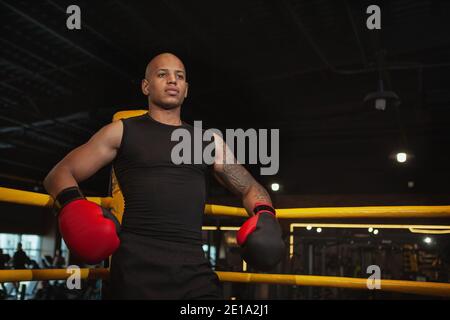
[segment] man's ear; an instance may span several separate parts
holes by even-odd
[[[141,83],[141,89],[144,95],[148,96],[149,95],[149,91],[148,86],[149,88],[149,83],[147,79],[143,79]]]
[[[188,94],[188,90],[189,86],[187,82],[186,81],[186,86],[185,97],[183,98],[187,98]]]

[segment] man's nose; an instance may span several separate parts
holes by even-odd
[[[176,75],[172,74],[169,74],[167,78],[168,85],[169,84],[176,84],[177,82]]]

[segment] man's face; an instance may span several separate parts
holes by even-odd
[[[173,55],[164,54],[154,58],[147,68],[146,73],[146,77],[142,82],[142,92],[149,97],[149,102],[165,109],[172,109],[181,106],[187,94],[188,85],[186,81],[186,76],[185,69],[181,61]]]

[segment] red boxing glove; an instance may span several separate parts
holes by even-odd
[[[282,258],[285,251],[285,244],[282,238],[282,230],[275,216],[275,209],[271,206],[267,204],[257,203],[253,211],[255,215],[248,219],[241,227],[237,233],[237,243],[241,246],[243,258],[248,264],[257,269],[264,271],[270,270],[278,264]]]
[[[88,264],[96,264],[106,259],[119,247],[120,241],[118,235],[120,231],[120,224],[113,214],[109,211],[94,203],[87,200],[81,192],[78,187],[70,187],[60,192],[56,198],[55,204],[58,209],[58,214],[59,228],[62,236],[69,249],[78,257]]]

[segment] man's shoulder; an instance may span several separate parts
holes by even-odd
[[[137,122],[145,120],[148,115],[146,114],[141,114],[143,115],[139,115],[123,118],[121,118],[115,121],[119,122]]]
[[[204,128],[201,122],[203,122],[198,120],[194,121],[194,124],[187,122],[183,120],[182,122],[183,126],[191,130],[200,130],[204,133],[208,130],[209,130],[208,128]],[[201,123],[199,125],[198,122],[200,122]]]

